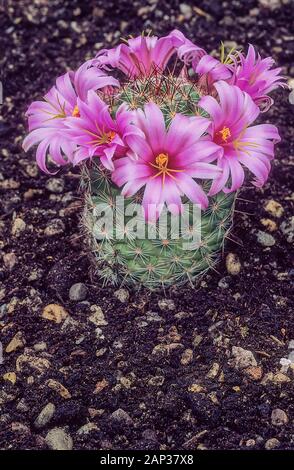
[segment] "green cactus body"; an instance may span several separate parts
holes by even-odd
[[[98,159],[83,168],[82,180],[86,201],[83,217],[83,223],[90,245],[95,268],[106,284],[142,285],[150,289],[192,282],[216,264],[223,247],[225,239],[231,227],[236,194],[228,194],[220,193],[210,199],[210,204],[206,211],[201,213],[201,220],[193,228],[191,234],[192,208],[175,237],[173,217],[168,213],[164,234],[159,226],[140,220],[146,236],[137,238],[133,231],[128,232],[128,223],[132,221],[131,215],[125,217],[124,223],[120,223],[118,215],[120,210],[116,203],[116,197],[120,195],[120,189],[111,182],[109,172],[101,167]],[[198,105],[200,94],[195,84],[189,80],[168,75],[155,74],[148,78],[135,80],[126,84],[116,96],[102,96],[114,114],[121,102],[126,102],[131,109],[141,108],[150,100],[156,102],[164,114],[167,127],[175,113],[181,113],[189,116],[206,114]],[[114,231],[111,235],[100,223],[101,218],[96,209],[101,208],[103,204],[110,215],[115,208]],[[125,199],[125,208],[132,203],[141,203],[142,195],[139,191],[134,198]],[[191,250],[191,238],[196,229],[201,235]],[[184,198],[182,203],[189,203]]]

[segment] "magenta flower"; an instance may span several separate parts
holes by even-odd
[[[208,54],[205,54],[199,61],[194,68],[194,71],[199,75],[198,86],[203,89],[208,93],[212,91],[213,85],[216,82],[222,80],[229,81],[232,77],[232,73],[228,66],[220,61],[216,59]]]
[[[264,113],[272,105],[273,101],[267,94],[280,86],[284,87],[288,86],[282,81],[284,79],[280,74],[281,68],[277,68],[271,69],[274,63],[274,59],[270,57],[262,59],[259,54],[256,54],[254,47],[250,44],[248,50],[246,57],[240,52],[235,56],[231,57],[234,63],[232,68],[234,76],[232,83],[250,95],[253,100],[258,106],[262,106]]]
[[[128,156],[114,161],[115,169],[112,175],[112,180],[119,186],[124,186],[122,194],[129,197],[145,186],[142,204],[145,211],[146,220],[157,220],[165,202],[172,213],[177,214],[182,211],[181,195],[185,194],[191,201],[198,204],[203,208],[207,207],[208,199],[202,188],[193,178],[212,179],[219,175],[220,170],[215,166],[209,163],[217,158],[222,150],[214,143],[201,137],[207,130],[210,124],[209,120],[199,117],[192,117],[176,114],[167,130],[162,112],[156,104],[149,102],[143,110],[137,110],[134,120],[135,133],[129,133],[124,137],[131,150],[131,154],[135,159]]]
[[[88,92],[88,98],[87,103],[77,98],[77,104],[79,111],[79,117],[71,117],[67,119],[65,124],[67,128],[66,134],[78,147],[73,156],[72,164],[77,164],[86,159],[92,158],[94,155],[99,157],[103,165],[110,170],[114,169],[112,157],[120,157],[126,153],[126,147],[122,137],[128,131],[133,113],[127,110],[127,106],[123,104],[117,109],[115,121],[111,116],[108,109],[108,105],[92,90]]]
[[[69,72],[57,78],[56,83],[44,97],[44,101],[35,101],[29,107],[26,113],[27,114],[30,133],[24,140],[23,145],[24,150],[28,151],[31,146],[39,143],[36,157],[39,167],[44,171],[49,173],[46,166],[46,158],[48,151],[56,165],[64,165],[72,160],[75,147],[72,142],[68,141],[67,135],[65,131],[65,121],[70,116],[79,116],[79,110],[77,104],[77,99],[86,100],[88,91],[113,86],[119,86],[119,82],[115,79],[96,67],[92,67],[92,61],[88,61],[81,66],[76,72]]]
[[[122,44],[110,50],[104,49],[99,52],[96,57],[96,62],[99,67],[108,67],[117,68],[130,78],[135,78],[144,76],[148,76],[155,71],[163,71],[166,67],[169,60],[176,51],[180,59],[187,63],[198,61],[205,51],[191,42],[178,30],[174,30],[167,36],[160,38],[153,36],[139,36],[128,40],[126,44]]]
[[[130,78],[136,78],[140,76],[147,76],[156,70],[164,70],[170,58],[175,51],[172,39],[170,36],[159,38],[155,36],[141,36],[129,39],[126,44],[122,44],[112,49],[105,49],[100,51],[96,57],[96,63],[101,67],[105,67],[109,66],[113,68],[117,68]]]
[[[230,85],[223,81],[214,84],[219,96],[219,102],[214,98],[210,96],[205,96],[200,100],[199,105],[210,114],[212,124],[210,131],[212,139],[222,150],[217,161],[217,165],[224,171],[213,182],[209,194],[214,195],[220,191],[229,192],[235,191],[242,186],[244,179],[244,171],[242,166],[246,167],[255,175],[254,185],[261,186],[265,183],[268,177],[270,169],[270,162],[274,157],[274,143],[280,141],[280,137],[276,127],[269,124],[264,124],[248,127],[256,119],[260,112],[258,107],[253,101],[247,93],[243,92],[236,86]],[[226,185],[230,176],[231,178],[231,187],[227,189]]]

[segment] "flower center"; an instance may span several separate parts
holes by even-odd
[[[80,117],[80,114],[78,106],[76,105],[73,110],[72,112],[72,116],[75,117]]]
[[[160,169],[163,169],[167,167],[168,161],[168,155],[165,153],[160,153],[156,158],[155,160],[157,165],[158,165]]]
[[[97,143],[100,145],[107,144],[111,143],[114,138],[115,138],[116,134],[114,131],[108,131],[110,132],[102,133],[101,136],[97,138]]]
[[[226,143],[227,143],[227,140],[230,136],[231,138],[231,133],[229,128],[225,126],[224,126],[222,130],[217,133],[219,135],[220,135],[222,140]]]
[[[166,175],[167,175],[173,179],[175,179],[175,176],[171,173],[176,173],[184,171],[184,170],[168,168],[169,157],[167,153],[161,153],[157,155],[155,159],[155,163],[150,163],[151,166],[157,170],[157,171],[152,177],[152,179],[163,176],[162,177],[162,184],[164,187],[165,179]]]

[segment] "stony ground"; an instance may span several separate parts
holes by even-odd
[[[166,293],[132,292],[101,287],[98,279],[90,277],[84,241],[79,234],[80,198],[77,174],[64,170],[52,179],[40,174],[34,162],[33,153],[25,155],[21,148],[25,127],[24,111],[29,103],[47,90],[58,74],[75,67],[105,44],[109,46],[128,34],[138,34],[144,28],[152,28],[158,35],[177,27],[208,50],[217,49],[221,39],[230,45],[256,44],[263,54],[272,54],[283,67],[284,74],[294,77],[293,61],[294,39],[291,23],[294,3],[288,0],[204,1],[182,3],[152,0],[148,2],[130,1],[4,0],[1,4],[1,70],[5,101],[0,108],[0,205],[0,329],[1,333],[0,390],[0,449],[82,448],[87,449],[235,449],[294,448],[294,405],[293,396],[294,374],[294,330],[291,290],[294,272],[291,266],[290,248],[294,233],[291,215],[291,157],[293,153],[293,111],[286,91],[276,93],[276,103],[265,118],[279,126],[282,138],[270,180],[263,190],[244,189],[238,200],[234,232],[225,249],[240,259],[240,273],[233,276],[230,262],[224,258],[216,272],[211,272],[195,288],[171,289]]]

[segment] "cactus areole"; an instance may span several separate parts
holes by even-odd
[[[32,102],[27,111],[29,133],[22,144],[26,151],[37,143],[36,159],[40,169],[50,174],[63,165],[79,165],[85,201],[82,221],[83,233],[88,239],[91,256],[98,273],[105,283],[143,285],[151,289],[193,281],[216,263],[232,224],[237,191],[252,174],[252,183],[259,188],[266,182],[274,155],[274,146],[280,139],[277,128],[271,124],[253,125],[260,113],[267,111],[274,101],[267,94],[279,86],[285,86],[279,68],[273,68],[273,58],[262,59],[250,44],[247,54],[232,50],[226,52],[222,44],[219,58],[212,57],[188,39],[179,30],[161,38],[145,35],[129,39],[112,49],[104,49],[77,69],[61,76],[41,101]]]

